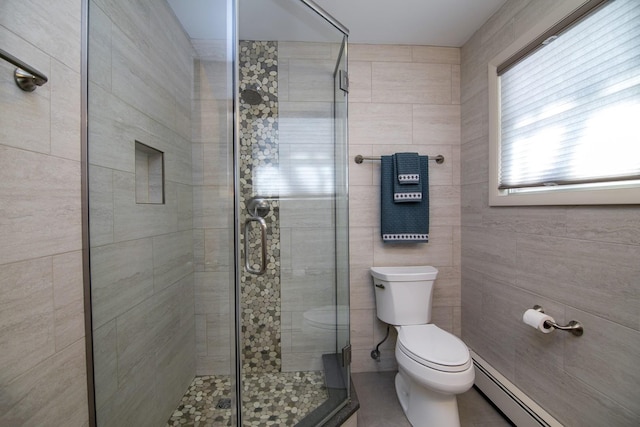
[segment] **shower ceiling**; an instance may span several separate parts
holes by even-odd
[[[461,47],[470,37],[506,0],[315,0],[316,3],[350,29],[350,42],[355,43],[386,44],[412,44]],[[292,27],[284,23],[300,23],[299,19],[289,15],[294,11],[288,6],[293,0],[240,0],[240,39],[281,40],[290,40]],[[225,0],[168,0],[171,6],[192,38],[217,39],[224,39],[225,33],[216,34],[216,30],[224,31],[224,17],[215,12],[224,8]],[[324,32],[319,29],[316,40],[310,40],[308,26],[301,26],[300,30],[305,36],[295,40],[314,41],[326,41],[321,37]],[[279,32],[283,29],[287,31],[286,35]],[[215,20],[221,20],[219,25],[215,25]]]

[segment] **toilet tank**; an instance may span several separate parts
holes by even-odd
[[[431,266],[413,266],[409,267],[371,267],[370,271],[374,281],[377,313],[377,317],[384,322],[393,325],[404,325],[425,324],[431,322],[431,306],[434,280],[437,276],[438,270]]]

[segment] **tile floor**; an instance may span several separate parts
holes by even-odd
[[[411,427],[405,416],[397,399],[394,386],[395,372],[373,372],[369,373],[360,373],[352,374],[352,378],[360,404],[358,415],[358,427]],[[472,388],[467,392],[458,396],[458,403],[461,423],[461,427],[507,427],[513,425],[502,416],[476,389]]]
[[[308,372],[298,372],[247,374],[243,382],[243,394],[245,403],[243,426],[294,426],[327,399],[327,393],[323,372],[310,371]],[[229,376],[198,376],[192,382],[181,402],[168,421],[166,427],[178,426],[189,427],[231,426],[231,385]]]

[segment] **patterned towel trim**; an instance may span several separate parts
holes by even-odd
[[[411,193],[394,193],[394,201],[421,201],[422,199],[422,193],[420,192],[413,192]]]
[[[428,242],[429,234],[422,234],[406,233],[404,234],[383,234],[382,237],[384,241],[409,241],[407,240],[416,241],[421,241]]]
[[[402,184],[415,184],[419,183],[420,174],[399,174],[398,177],[398,181]]]

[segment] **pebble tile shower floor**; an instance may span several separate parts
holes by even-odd
[[[243,384],[243,426],[294,426],[328,398],[323,374],[319,371],[305,372],[267,373],[246,375]],[[231,384],[228,376],[198,376],[192,382],[178,407],[167,422],[167,427],[180,426],[202,427],[207,426],[231,426],[231,408],[226,407],[231,394]]]

